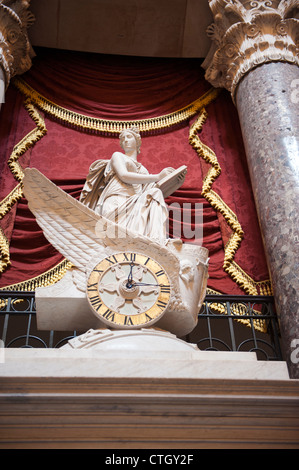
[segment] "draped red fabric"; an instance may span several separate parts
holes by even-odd
[[[120,56],[110,56],[67,51],[56,51],[40,50],[34,61],[34,66],[23,76],[29,85],[55,103],[68,109],[90,116],[116,120],[129,120],[149,118],[173,112],[191,103],[211,87],[206,81],[202,79],[203,75],[200,69],[200,60],[141,58],[131,58]]]
[[[195,60],[123,58],[59,51],[40,50],[31,70],[24,75],[26,82],[51,101],[64,107],[91,116],[116,119],[138,119],[162,115],[181,108],[198,98],[210,88],[203,76],[199,61]],[[188,170],[184,185],[166,200],[171,207],[175,203],[176,207],[170,214],[169,230],[172,236],[173,218],[178,216],[179,207],[188,204],[188,221],[181,224],[194,230],[199,204],[201,204],[203,217],[202,238],[189,240],[182,236],[183,240],[202,244],[209,249],[210,261],[208,286],[219,292],[231,294],[241,294],[245,291],[223,270],[224,248],[230,234],[227,224],[223,218],[201,195],[202,182],[209,168],[189,144],[189,128],[194,119],[160,134],[143,136],[139,161],[145,165],[149,171],[155,173],[168,166],[177,167],[186,163]],[[223,92],[207,109],[209,115],[201,134],[202,141],[214,150],[222,168],[221,176],[215,181],[213,188],[238,217],[245,234],[244,238],[236,255],[236,260],[245,272],[256,281],[268,279],[268,275],[246,163],[237,114],[229,96]],[[91,163],[100,158],[107,159],[119,148],[118,137],[90,134],[65,126],[42,113],[45,119],[47,134],[19,159],[20,164],[37,168],[56,184],[73,196],[78,198]],[[0,277],[0,288],[35,277],[55,266],[62,258],[44,237],[28,207],[24,198],[1,220],[1,226],[10,241],[11,264]],[[22,104],[23,96],[10,85],[0,116],[0,165],[2,169],[0,187],[1,201],[17,183],[6,164],[13,146],[36,126]]]

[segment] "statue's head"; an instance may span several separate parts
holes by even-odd
[[[120,141],[120,145],[122,149],[123,147],[123,141],[126,134],[129,133],[134,136],[136,143],[137,150],[137,154],[141,153],[140,152],[141,143],[141,139],[140,132],[138,127],[130,127],[132,128],[125,129],[121,132],[119,137]]]

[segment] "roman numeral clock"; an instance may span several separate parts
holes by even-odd
[[[95,315],[106,324],[113,328],[125,328],[132,329],[150,326],[158,321],[166,311],[171,295],[171,286],[169,278],[163,267],[154,259],[144,254],[133,252],[119,252],[104,258],[93,268],[88,278],[87,287],[87,297],[90,307]]]

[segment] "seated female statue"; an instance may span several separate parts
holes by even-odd
[[[166,223],[168,216],[168,210],[161,189],[155,184],[173,172],[174,168],[166,168],[157,174],[150,174],[144,166],[137,161],[137,156],[140,152],[141,138],[138,128],[133,127],[120,132],[120,145],[124,152],[115,151],[110,160],[97,160],[92,164],[80,197],[80,201],[101,215],[142,235],[147,236],[164,244],[166,239]],[[185,176],[181,176],[181,185]]]

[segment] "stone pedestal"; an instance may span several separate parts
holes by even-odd
[[[102,378],[141,378],[196,379],[200,378],[205,379],[268,380],[290,380],[285,362],[258,361],[254,352],[230,352],[200,351],[196,345],[190,344],[165,331],[153,329],[131,330],[90,330],[84,334],[69,341],[67,345],[59,349],[6,349],[3,364],[0,363],[0,377],[51,377],[64,378],[68,377],[87,378],[95,377]]]
[[[240,81],[236,96],[236,102],[239,114],[252,184],[272,282],[276,304],[280,320],[281,330],[285,353],[292,377],[299,378],[299,367],[293,352],[296,340],[299,342],[299,206],[299,125],[298,103],[292,97],[294,80],[299,80],[299,68],[295,65],[279,62],[275,62],[256,67]]]
[[[69,341],[68,345],[59,349],[6,349],[0,365],[0,448],[89,448],[117,449],[121,448],[174,449],[255,447],[260,448],[283,448],[298,447],[298,381],[290,380],[285,362],[257,361],[254,352],[230,352],[200,351],[196,346],[180,340],[168,332],[152,329],[128,331],[91,330],[76,338]]]

